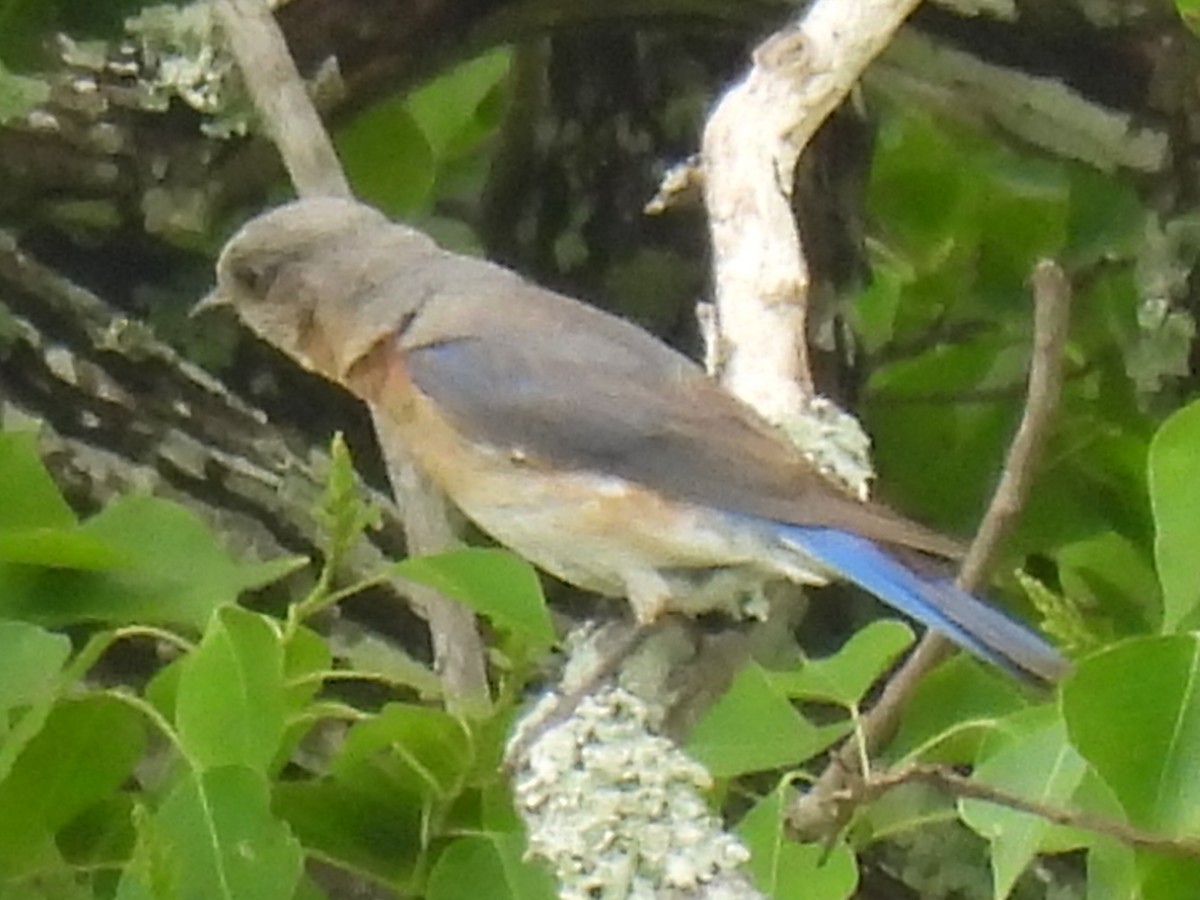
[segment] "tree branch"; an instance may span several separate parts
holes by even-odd
[[[986,583],[986,574],[1025,501],[1059,401],[1070,312],[1071,292],[1066,276],[1056,262],[1045,260],[1039,262],[1030,276],[1035,305],[1033,349],[1027,399],[1022,419],[1008,453],[1001,477],[956,582],[966,590],[977,591]],[[861,753],[872,755],[894,735],[902,712],[922,677],[950,653],[951,643],[936,632],[927,632],[911,655],[889,681],[875,706],[863,718],[860,734],[837,750],[824,772],[808,791],[798,796],[788,813],[789,826],[803,836],[827,831],[830,825],[844,821],[851,809],[843,803],[846,785],[858,777]]]
[[[326,195],[351,197],[351,191],[331,141],[308,94],[287,46],[286,41],[265,0],[215,0],[215,10],[253,103],[262,118],[265,130],[277,148],[297,193],[301,196]]]
[[[1058,825],[1082,829],[1109,836],[1131,846],[1140,847],[1177,855],[1200,857],[1200,839],[1184,837],[1173,838],[1145,830],[1120,820],[1084,811],[1064,809],[1016,795],[962,775],[944,766],[912,764],[870,777],[854,792],[860,795],[859,802],[874,800],[887,791],[904,784],[915,782],[927,783],[958,797],[984,801],[1034,815]]]
[[[774,423],[788,423],[807,407],[814,391],[806,340],[809,271],[790,202],[797,159],[819,127],[844,98],[914,8],[919,0],[873,0],[861,3],[818,2],[805,9],[802,17],[757,46],[751,71],[721,99],[706,124],[702,147],[703,183],[713,251],[714,287],[720,342],[716,350],[717,374],[728,388]]]

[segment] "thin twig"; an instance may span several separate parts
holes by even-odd
[[[1009,450],[1005,466],[988,510],[968,551],[957,580],[965,590],[978,590],[986,581],[985,575],[1026,500],[1058,406],[1063,382],[1064,352],[1069,326],[1071,295],[1070,285],[1061,267],[1053,260],[1040,260],[1030,278],[1035,303],[1033,348],[1028,397],[1022,419]]]
[[[873,800],[888,790],[907,783],[918,781],[932,785],[955,796],[987,802],[1035,815],[1054,824],[1082,829],[1109,836],[1131,846],[1143,847],[1173,854],[1200,857],[1200,839],[1185,837],[1174,838],[1151,832],[1117,819],[1079,810],[1069,810],[1019,796],[970,778],[944,766],[913,764],[900,767],[867,779],[859,790],[864,800]]]
[[[1023,417],[1009,450],[1000,480],[956,581],[964,590],[976,591],[985,583],[987,571],[1025,501],[1059,401],[1063,379],[1064,353],[1070,313],[1071,292],[1067,278],[1056,262],[1044,260],[1039,262],[1030,276],[1035,305],[1034,338],[1028,393]],[[888,682],[875,706],[864,716],[861,739],[869,757],[894,736],[902,712],[923,676],[949,654],[951,643],[936,632],[927,632],[911,655]],[[823,833],[845,819],[851,809],[844,801],[845,786],[858,776],[858,748],[848,741],[836,752],[827,767],[808,792],[799,796],[788,813],[789,826],[801,834]]]

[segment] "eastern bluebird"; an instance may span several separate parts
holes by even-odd
[[[831,482],[769,424],[713,381],[695,363],[629,322],[537,286],[497,265],[448,253],[418,231],[390,222],[380,212],[351,200],[316,198],[297,201],[250,221],[232,238],[219,259],[213,302],[229,302],[250,328],[307,367],[345,386],[371,406],[382,442],[401,441],[424,472],[485,532],[554,575],[585,589],[628,598],[639,621],[649,622],[666,613],[731,609],[771,580],[820,585],[836,578],[852,582],[988,661],[1047,680],[1060,678],[1068,663],[1046,640],[957,587],[928,561],[958,555],[958,545],[878,505],[864,503]]]

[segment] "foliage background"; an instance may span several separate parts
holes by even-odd
[[[789,778],[819,771],[822,751],[849,732],[871,686],[912,637],[859,598],[824,597],[804,629],[820,659],[787,671],[751,666],[694,731],[689,748],[719,779],[712,799],[753,848],[756,880],[769,896],[1195,897],[1200,881],[1192,839],[1200,832],[1200,708],[1196,697],[1200,455],[1192,276],[1198,243],[1188,166],[1154,174],[1100,168],[1013,140],[1004,128],[878,85],[865,94],[865,116],[844,121],[811,178],[827,331],[822,383],[857,410],[873,437],[881,492],[916,518],[968,536],[989,493],[1023,399],[1031,322],[1025,279],[1035,259],[1051,254],[1070,269],[1077,291],[1065,402],[1042,473],[996,577],[994,596],[1041,624],[1080,661],[1055,697],[1028,692],[966,659],[953,659],[925,680],[882,764],[916,758],[972,766],[977,779],[1046,804],[1095,811],[1181,843],[1169,854],[910,784],[863,808],[831,849],[787,840],[778,818]],[[213,518],[149,494],[65,496],[45,469],[44,425],[13,414],[25,398],[12,368],[0,370],[7,433],[0,435],[0,897],[550,897],[545,875],[521,858],[523,843],[497,767],[503,734],[554,633],[536,576],[506,554],[483,550],[399,563],[346,580],[341,564],[376,514],[363,501],[339,444],[308,507],[319,526],[313,562],[276,552],[262,562]],[[543,282],[608,306],[695,350],[691,310],[706,281],[701,210],[650,219],[639,212],[666,164],[691,152],[713,94],[741,69],[757,21],[768,29],[784,8],[696,4],[658,23],[580,11],[544,32],[550,4],[502,7],[452,53],[436,43],[382,87],[352,73],[335,116],[337,144],[359,194],[455,247],[504,259]],[[213,251],[244,210],[280,193],[278,174],[232,138],[246,112],[230,100],[197,110],[177,84],[139,97],[133,134],[150,119],[173,122],[158,150],[179,171],[175,147],[206,140],[194,170],[219,176],[203,190],[164,178],[135,205],[113,185],[81,194],[13,178],[0,212],[22,246],[137,317],[208,365],[307,446],[345,429],[369,480],[381,472],[362,416],[223,324],[201,333],[181,313],[205,289]],[[495,629],[497,708],[486,721],[460,721],[441,709],[421,638],[394,626],[349,642],[332,606],[384,571],[432,584],[477,606]],[[52,100],[64,69],[49,35],[112,40],[128,25],[144,61],[164,43],[198,41],[176,11],[126,3],[0,2],[0,119],[17,123],[0,144],[8,161],[31,105]],[[1169,33],[1184,61],[1200,57],[1170,9],[1099,29],[1130,63],[1138,42]],[[1007,38],[1061,46],[1091,38],[1069,6]],[[6,281],[0,297],[0,356],[18,359],[17,293]],[[72,324],[49,317],[38,323],[50,342],[70,343]],[[76,46],[74,78],[96,48]],[[132,171],[154,166],[142,144]]]

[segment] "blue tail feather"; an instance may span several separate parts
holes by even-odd
[[[779,524],[780,533],[786,539],[839,573],[846,580],[854,583],[920,623],[940,631],[956,643],[980,657],[1005,668],[1051,681],[1057,680],[1067,669],[1068,663],[1057,650],[1036,633],[943,578],[926,576],[913,571],[868,539],[852,533],[830,528]]]

